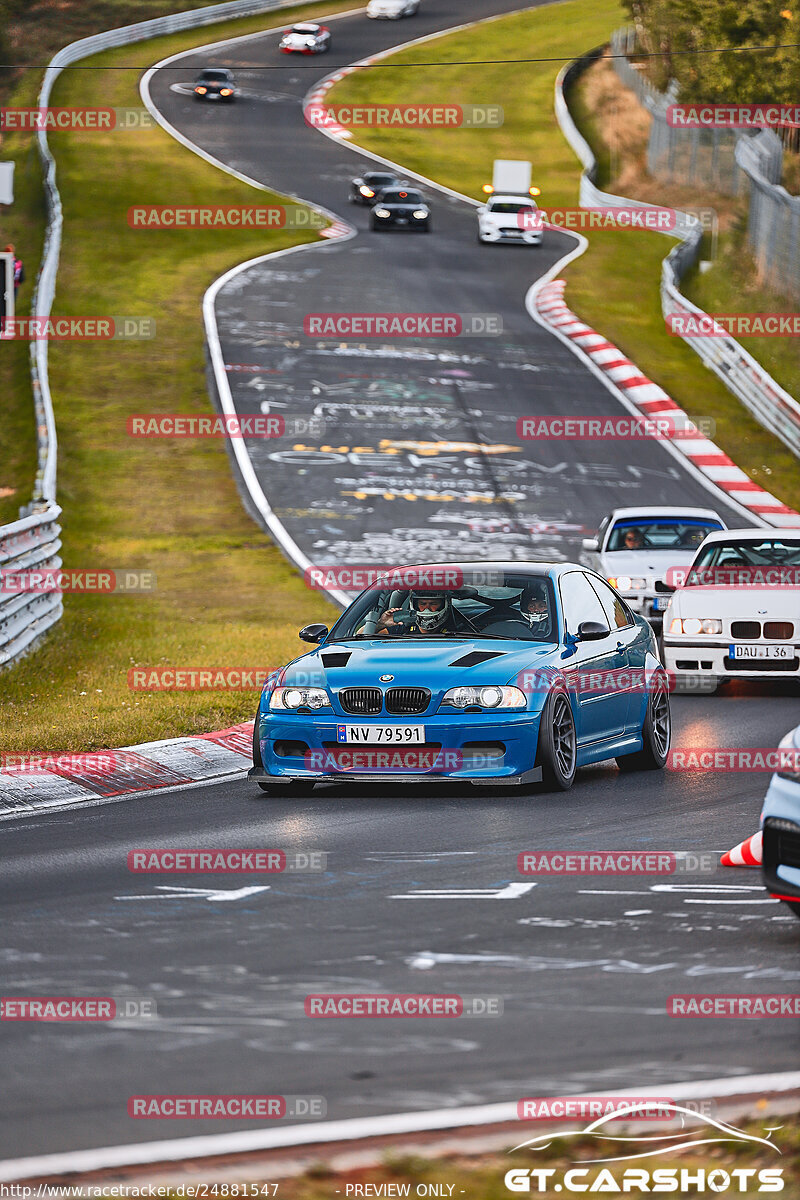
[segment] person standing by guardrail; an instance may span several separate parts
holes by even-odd
[[[14,282],[14,293],[16,298],[20,285],[25,281],[25,274],[22,260],[17,257],[14,244],[10,243],[5,246],[5,252],[14,255],[14,270],[13,274]]]
[[[10,243],[5,246],[4,253],[13,256],[13,283],[15,300],[21,284],[25,279],[24,267],[21,259],[17,257],[14,245]],[[0,259],[0,333],[2,333],[5,321],[7,306],[6,293],[5,288],[6,284],[5,265]],[[14,308],[16,312],[16,303]]]

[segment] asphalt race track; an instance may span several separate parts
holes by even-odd
[[[576,245],[572,237],[549,231],[541,248],[479,245],[474,207],[424,186],[433,208],[433,230],[429,235],[369,230],[369,210],[347,203],[349,179],[375,163],[306,124],[300,103],[314,83],[347,62],[468,19],[521,7],[494,3],[443,3],[401,22],[366,21],[362,14],[331,22],[334,49],[328,54],[282,65],[274,32],[204,54],[189,54],[155,73],[149,94],[168,122],[194,144],[249,178],[339,214],[359,231],[355,239],[322,243],[257,264],[235,275],[219,292],[215,308],[236,411],[243,416],[267,412],[324,425],[323,435],[246,443],[262,489],[290,536],[314,563],[383,563],[477,557],[575,558],[582,533],[595,530],[603,513],[624,503],[685,503],[717,507],[729,525],[752,525],[749,515],[724,504],[660,445],[611,442],[519,442],[516,419],[533,415],[624,415],[619,402],[556,339],[530,319],[524,305],[530,284]],[[332,312],[487,313],[502,319],[502,335],[410,340],[316,339],[302,332],[306,313]],[[208,64],[234,67],[244,97],[222,111],[174,90]]]
[[[796,1058],[797,1034],[785,1021],[681,1020],[665,1016],[666,997],[677,992],[791,992],[798,980],[796,918],[763,892],[758,871],[742,869],[672,877],[551,877],[518,896],[457,895],[468,888],[497,892],[529,880],[517,873],[517,853],[533,849],[645,849],[722,850],[754,829],[767,776],[664,773],[634,779],[610,765],[584,770],[568,795],[523,795],[503,789],[320,787],[309,800],[268,800],[247,780],[11,822],[2,831],[10,854],[0,885],[5,991],[12,995],[106,995],[155,998],[158,1020],[126,1026],[7,1024],[0,1129],[3,1157],[219,1132],[252,1123],[132,1120],[125,1113],[130,1094],[307,1093],[328,1098],[328,1116],[336,1118],[619,1088],[783,1070]],[[130,848],[262,846],[327,852],[324,876],[132,875],[125,866]],[[676,701],[677,744],[771,745],[789,723],[787,694],[768,697],[753,690]],[[455,993],[503,998],[503,1017],[444,1020],[316,1020],[304,1017],[304,995],[323,991]],[[270,890],[224,903],[158,892],[164,886],[231,889],[268,885]]]
[[[10,1023],[5,1027],[5,1086],[0,1097],[0,1152],[7,1157],[220,1132],[219,1121],[131,1121],[126,1104],[132,1094],[264,1093],[325,1096],[329,1118],[377,1114],[786,1070],[796,1055],[797,1036],[784,1021],[679,1021],[666,1016],[666,1000],[676,992],[791,992],[797,982],[797,919],[764,894],[757,871],[721,869],[668,877],[523,878],[516,855],[528,849],[721,851],[755,830],[767,776],[696,771],[627,776],[608,764],[581,771],[571,793],[548,795],[498,789],[329,787],[302,799],[267,799],[246,779],[11,821],[2,829],[8,857],[0,880],[5,991],[11,995],[98,994],[156,1000],[156,1019],[109,1025]],[[377,236],[366,231],[367,213],[345,205],[346,185],[360,158],[305,126],[297,102],[319,75],[392,43],[520,4],[441,0],[409,22],[368,22],[361,15],[334,22],[335,52],[267,73],[247,69],[277,60],[273,33],[213,55],[213,65],[232,65],[250,98],[226,110],[202,107],[169,89],[209,59],[194,55],[158,76],[151,92],[169,121],[209,152],[265,183],[338,212],[360,229],[357,239],[317,246],[250,270],[222,292],[217,310],[227,363],[258,364],[279,389],[247,387],[258,374],[232,373],[240,413],[274,402],[294,414],[311,413],[317,403],[352,403],[355,387],[376,406],[357,423],[340,407],[324,410],[336,445],[376,446],[378,438],[514,445],[514,419],[533,412],[620,413],[614,398],[524,312],[530,282],[568,249],[568,239],[551,234],[541,251],[478,246],[470,208],[432,193],[435,227],[430,237]],[[746,523],[692,478],[657,444],[607,443],[432,456],[422,466],[396,455],[418,490],[520,491],[513,504],[410,500],[394,541],[400,502],[382,500],[394,464],[274,458],[269,444],[253,454],[263,484],[292,535],[318,562],[435,556],[570,556],[581,527],[595,529],[602,513],[625,501],[711,503],[732,523]],[[502,314],[504,337],[459,342],[457,351],[481,360],[457,365],[411,357],[378,360],[284,345],[326,303],[346,311],[464,311]],[[772,747],[797,718],[793,687],[734,684],[714,696],[673,699],[676,747]],[[134,875],[125,866],[132,848],[179,846],[319,850],[329,855],[325,874],[264,877]],[[503,1016],[446,1021],[312,1020],[304,1016],[303,997],[321,991],[454,993],[503,999]],[[227,902],[163,888],[262,889]]]

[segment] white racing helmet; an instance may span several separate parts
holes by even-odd
[[[549,608],[546,584],[537,582],[526,587],[520,598],[520,610],[523,620],[527,622],[533,630],[542,630],[549,620]]]
[[[417,590],[410,593],[409,601],[410,611],[414,622],[418,628],[426,632],[434,632],[443,628],[452,616],[452,606],[450,597],[447,593],[440,591],[423,591]],[[418,605],[419,600],[435,600],[441,601],[441,607],[435,611],[421,610]]]

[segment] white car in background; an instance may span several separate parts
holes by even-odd
[[[328,27],[312,22],[296,24],[284,33],[279,42],[279,47],[282,53],[297,53],[308,55],[327,52],[331,46],[331,33]]]
[[[800,680],[800,530],[740,529],[711,533],[699,549],[684,585],[674,593],[664,616],[663,639],[665,665],[680,685],[681,679],[703,677],[720,682],[730,679]]]
[[[507,193],[495,193],[477,209],[478,219],[478,240],[485,243],[513,242],[535,246],[541,246],[543,238],[543,229],[541,223],[536,221],[535,215],[538,211],[538,206],[530,196]]]
[[[677,581],[682,582],[683,571],[691,566],[699,546],[710,533],[726,529],[723,520],[714,510],[684,506],[617,508],[602,521],[596,537],[583,540],[584,562],[604,576],[623,597],[631,608],[656,626],[660,626]]]
[[[800,724],[780,741],[779,749],[787,759],[772,777],[765,799],[761,817],[763,832],[763,873],[764,883],[771,895],[785,901],[795,914],[800,918]]]
[[[370,0],[366,11],[368,18],[385,19],[396,19],[417,14],[419,7],[419,0]]]

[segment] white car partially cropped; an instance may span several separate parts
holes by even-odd
[[[700,545],[710,533],[726,529],[723,520],[714,510],[684,506],[617,508],[603,520],[595,537],[583,540],[585,562],[605,577],[634,611],[644,616],[655,626],[660,625],[670,600],[670,595],[692,563]]]
[[[481,242],[489,243],[512,242],[535,246],[541,246],[543,238],[543,229],[538,214],[538,207],[532,197],[521,195],[496,193],[491,195],[487,202],[478,208],[478,237]]]
[[[674,593],[665,614],[663,631],[664,663],[679,683],[694,677],[712,678],[718,683],[729,679],[800,680],[800,528],[786,531],[747,529],[722,531],[710,534],[699,549],[684,585]]]
[[[420,0],[370,0],[367,6],[367,17],[377,19],[397,19],[418,13]]]
[[[781,739],[778,749],[781,756],[777,771],[773,774],[765,799],[761,816],[763,832],[763,878],[769,893],[786,902],[795,914],[800,918],[800,724]]]

